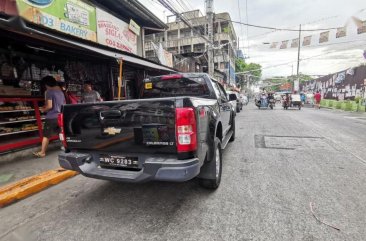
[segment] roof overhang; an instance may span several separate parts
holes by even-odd
[[[3,28],[9,31],[33,37],[42,40],[49,39],[51,43],[56,44],[60,44],[64,46],[69,46],[75,48],[79,48],[83,50],[91,51],[98,54],[115,59],[125,61],[133,64],[152,69],[157,70],[161,70],[171,72],[178,72],[171,68],[153,62],[136,55],[124,52],[119,50],[106,47],[100,45],[92,42],[89,44],[83,40],[76,40],[71,36],[64,36],[53,31],[50,31],[38,28],[37,26],[29,25],[22,19],[16,16],[8,18],[0,18],[0,29]]]

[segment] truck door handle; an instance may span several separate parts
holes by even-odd
[[[111,119],[120,118],[122,115],[121,111],[119,110],[110,110],[106,111],[101,111],[100,114],[100,118],[101,120],[106,119],[104,118]]]

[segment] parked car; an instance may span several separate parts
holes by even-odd
[[[232,103],[234,111],[235,110],[238,114],[242,108],[242,102],[241,102],[239,93],[232,91],[227,91],[228,97],[229,99],[231,95],[231,99],[233,99],[233,101],[229,101]]]
[[[71,105],[64,105],[59,116],[59,123],[61,127],[61,138],[66,150],[59,155],[59,163],[63,168],[77,171],[87,177],[127,182],[143,182],[153,180],[182,182],[198,177],[203,187],[216,189],[221,182],[222,164],[222,152],[230,141],[235,141],[235,114],[229,102],[237,99],[228,99],[224,88],[216,81],[212,79],[206,74],[194,73],[190,74],[186,73],[160,76],[145,79],[140,90],[140,99],[94,103]]]

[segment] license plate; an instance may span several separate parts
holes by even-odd
[[[111,167],[130,168],[139,169],[139,165],[138,158],[136,157],[121,156],[115,155],[100,155],[100,159],[99,157],[101,167]]]

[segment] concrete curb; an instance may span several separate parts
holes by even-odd
[[[39,192],[44,189],[49,187],[49,186],[57,184],[61,182],[78,174],[77,172],[63,169],[59,168],[61,169],[51,170],[47,171],[34,176],[28,177],[0,188],[0,208],[10,204],[14,202],[25,198],[31,195]]]

